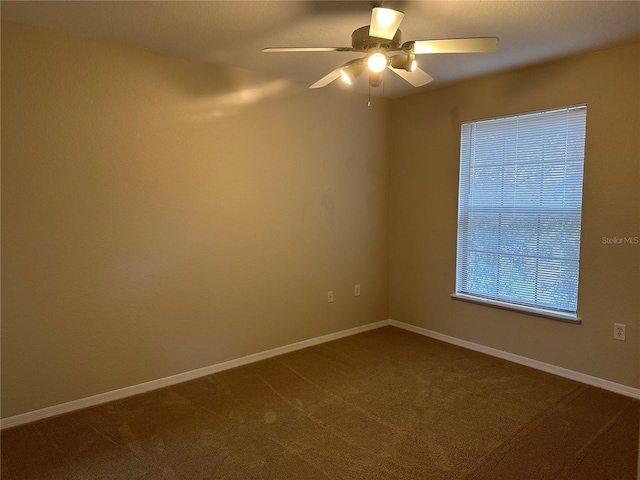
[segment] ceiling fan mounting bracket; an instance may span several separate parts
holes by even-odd
[[[370,26],[366,25],[357,29],[352,33],[352,46],[355,52],[366,52],[373,48],[381,48],[385,50],[399,50],[401,43],[401,31],[398,29],[395,34],[393,39],[384,39],[370,36],[369,33]]]

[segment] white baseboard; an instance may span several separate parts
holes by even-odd
[[[389,325],[388,319],[302,341],[224,362],[167,377],[111,391],[49,407],[5,418],[0,421],[0,429],[5,429],[86,408],[113,401],[184,382],[233,368],[305,348],[367,331]]]
[[[507,352],[471,342],[413,325],[393,320],[389,320],[387,324],[425,336],[486,354],[540,370],[583,383],[637,399],[640,399],[640,389],[617,383],[564,368]]]
[[[0,429],[5,429],[113,401],[191,380],[276,356],[389,325],[422,335],[520,364],[630,397],[640,399],[640,389],[620,384],[535,360],[450,336],[409,324],[393,320],[384,320],[317,337],[194,370],[100,394],[5,418],[0,421]]]

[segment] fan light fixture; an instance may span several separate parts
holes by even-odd
[[[383,78],[383,71],[379,72],[370,72],[369,75],[369,83],[370,87],[377,87],[381,85]]]
[[[409,54],[407,55],[396,55],[391,57],[390,62],[390,66],[395,69],[400,69],[404,70],[408,72],[414,72],[417,68],[417,64],[414,54]]]
[[[401,22],[404,17],[404,13],[393,9],[378,7],[373,7],[372,14],[371,23],[369,32],[370,36],[389,40],[393,38]]]
[[[379,52],[375,52],[369,56],[367,62],[369,70],[376,73],[382,72],[387,66],[388,62],[387,58],[383,53]]]
[[[356,60],[347,65],[340,69],[340,75],[344,82],[351,86],[356,77],[361,74],[364,68],[364,62],[360,60]]]
[[[340,72],[341,77],[343,81],[349,85],[351,85],[355,77],[346,69],[341,69]]]

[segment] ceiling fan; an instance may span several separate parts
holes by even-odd
[[[363,57],[349,61],[331,72],[313,84],[309,88],[323,88],[340,77],[349,85],[364,71],[368,71],[370,87],[377,87],[382,83],[384,71],[387,67],[415,87],[419,87],[431,82],[434,78],[417,66],[415,55],[442,53],[476,53],[497,51],[500,40],[496,37],[487,37],[429,40],[413,40],[402,43],[399,27],[405,14],[397,10],[373,5],[370,25],[357,28],[352,34],[352,47],[287,47],[265,48],[261,51],[268,53],[293,52],[354,52],[365,53]]]

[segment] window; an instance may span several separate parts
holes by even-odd
[[[454,297],[521,309],[577,322],[577,303],[586,112],[586,105],[488,120],[463,123],[461,134],[456,289]]]

